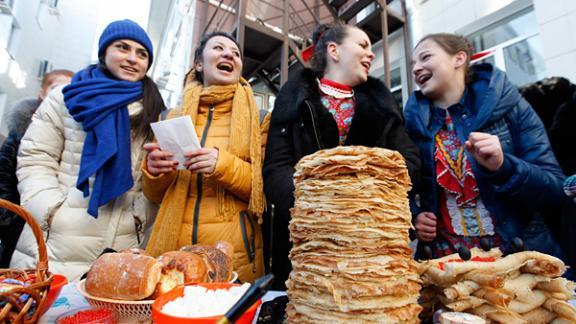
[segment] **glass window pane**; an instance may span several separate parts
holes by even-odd
[[[268,110],[271,111],[274,107],[276,97],[273,95],[269,95],[268,98]]]
[[[401,71],[399,67],[395,68],[393,68],[390,73],[391,79],[391,88],[394,88],[402,85],[402,78]],[[377,78],[383,82],[385,82],[385,74],[383,74]]]
[[[469,36],[469,38],[476,52],[491,48],[497,45],[520,36],[538,33],[538,24],[535,13],[532,7],[531,7],[507,18],[508,20],[500,21],[484,29]]]
[[[396,69],[392,69],[390,74],[391,78],[391,87],[393,88],[397,86],[401,86],[402,84],[402,80],[400,68],[394,68]]]
[[[511,82],[518,86],[520,86],[540,80],[545,76],[545,71],[544,62],[539,50],[541,46],[539,42],[539,37],[535,36],[504,48],[504,54],[506,70],[506,74]]]

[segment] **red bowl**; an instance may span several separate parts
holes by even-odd
[[[179,297],[183,296],[185,286],[178,286],[167,293],[160,296],[155,300],[152,306],[152,318],[154,322],[160,324],[164,323],[169,324],[187,324],[191,323],[198,324],[204,324],[215,323],[225,315],[223,314],[218,316],[189,318],[173,316],[161,312],[161,310],[165,304]],[[238,324],[248,324],[252,323],[258,308],[262,302],[259,300],[251,306],[235,323]],[[195,285],[202,286],[209,290],[224,289],[228,289],[233,286],[240,286],[240,284],[224,283],[200,283]]]
[[[67,278],[63,275],[57,274],[53,274],[53,279],[50,285],[50,289],[47,297],[41,310],[40,314],[43,315],[52,305],[55,301],[59,295],[61,291],[63,286],[67,284],[68,282]]]

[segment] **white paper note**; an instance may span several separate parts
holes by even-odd
[[[174,160],[178,161],[177,169],[185,169],[184,164],[185,160],[184,153],[201,148],[195,129],[190,116],[184,116],[152,123],[150,124],[159,145],[163,151],[172,152]]]

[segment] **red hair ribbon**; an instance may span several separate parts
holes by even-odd
[[[308,62],[312,57],[315,49],[315,45],[311,45],[305,49],[301,52],[301,57],[303,61]]]

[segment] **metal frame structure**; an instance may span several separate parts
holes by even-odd
[[[312,30],[320,23],[340,22],[357,26],[366,31],[373,43],[383,40],[383,51],[385,83],[390,87],[390,70],[388,36],[393,32],[403,27],[404,50],[407,64],[409,64],[410,49],[408,23],[405,0],[283,0],[279,1],[265,0],[198,0],[197,5],[200,26],[194,38],[197,42],[204,34],[215,31],[222,31],[232,33],[238,41],[244,56],[244,65],[243,76],[249,80],[260,79],[272,92],[277,93],[279,87],[287,81],[290,75],[307,65],[301,58],[301,52],[310,45]],[[401,13],[388,8],[391,2],[400,2]],[[408,86],[411,87],[412,83],[408,75]]]

